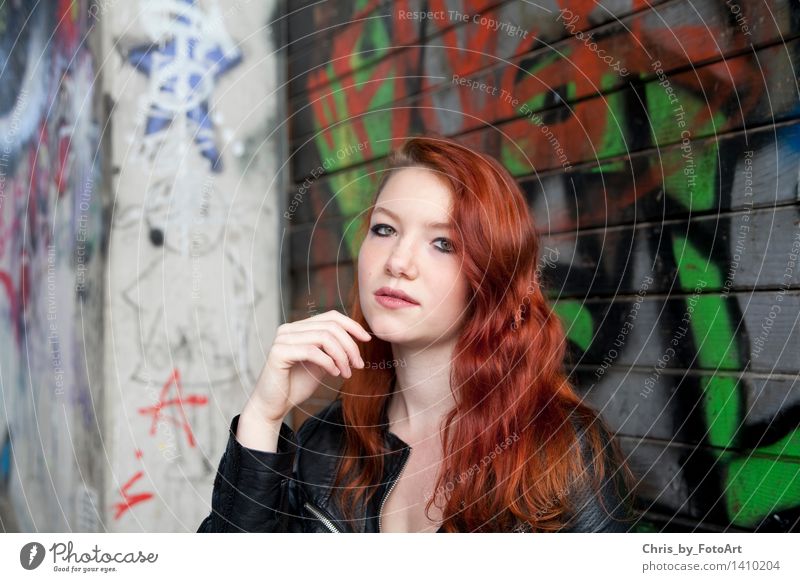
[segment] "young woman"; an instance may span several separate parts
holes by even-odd
[[[631,476],[614,441],[597,414],[578,397],[563,373],[566,335],[542,294],[538,237],[519,185],[497,160],[439,135],[409,138],[400,150],[393,152],[362,227],[356,281],[352,292],[351,318],[334,310],[280,326],[258,381],[246,406],[231,422],[229,440],[214,484],[211,512],[198,531],[337,532],[428,532],[627,531],[633,521],[628,491]],[[301,405],[326,380],[326,374],[345,377],[337,399],[294,433],[283,420],[292,407]]]

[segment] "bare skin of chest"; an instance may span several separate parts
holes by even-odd
[[[441,525],[442,512],[436,505],[431,506],[429,513],[433,521],[425,515],[425,505],[432,494],[438,470],[441,463],[441,448],[437,441],[433,447],[430,440],[414,446],[399,479],[385,501],[381,517],[381,532],[436,532]]]

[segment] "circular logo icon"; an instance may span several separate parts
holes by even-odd
[[[23,546],[20,552],[20,562],[23,568],[27,570],[32,570],[36,568],[41,564],[45,557],[45,549],[43,545],[37,542],[30,542]]]

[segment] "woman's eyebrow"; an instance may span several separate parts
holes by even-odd
[[[373,213],[382,212],[386,214],[399,222],[402,220],[394,213],[384,207],[376,206],[374,209]],[[427,224],[428,227],[437,228],[443,228],[448,229],[452,228],[452,224],[449,222],[438,222],[434,221]]]

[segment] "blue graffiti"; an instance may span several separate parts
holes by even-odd
[[[6,431],[5,436],[0,449],[0,483],[5,484],[8,480],[11,468],[11,443],[8,431]]]
[[[209,116],[209,98],[216,82],[221,76],[235,67],[242,61],[242,53],[224,32],[219,22],[214,23],[195,6],[194,0],[178,0],[188,8],[171,14],[168,39],[131,48],[127,56],[128,62],[151,80],[151,101],[146,122],[145,135],[150,136],[162,132],[171,125],[178,115],[184,115],[196,128],[194,139],[203,156],[210,161],[212,172],[222,172],[221,155],[214,141],[213,123]]]

